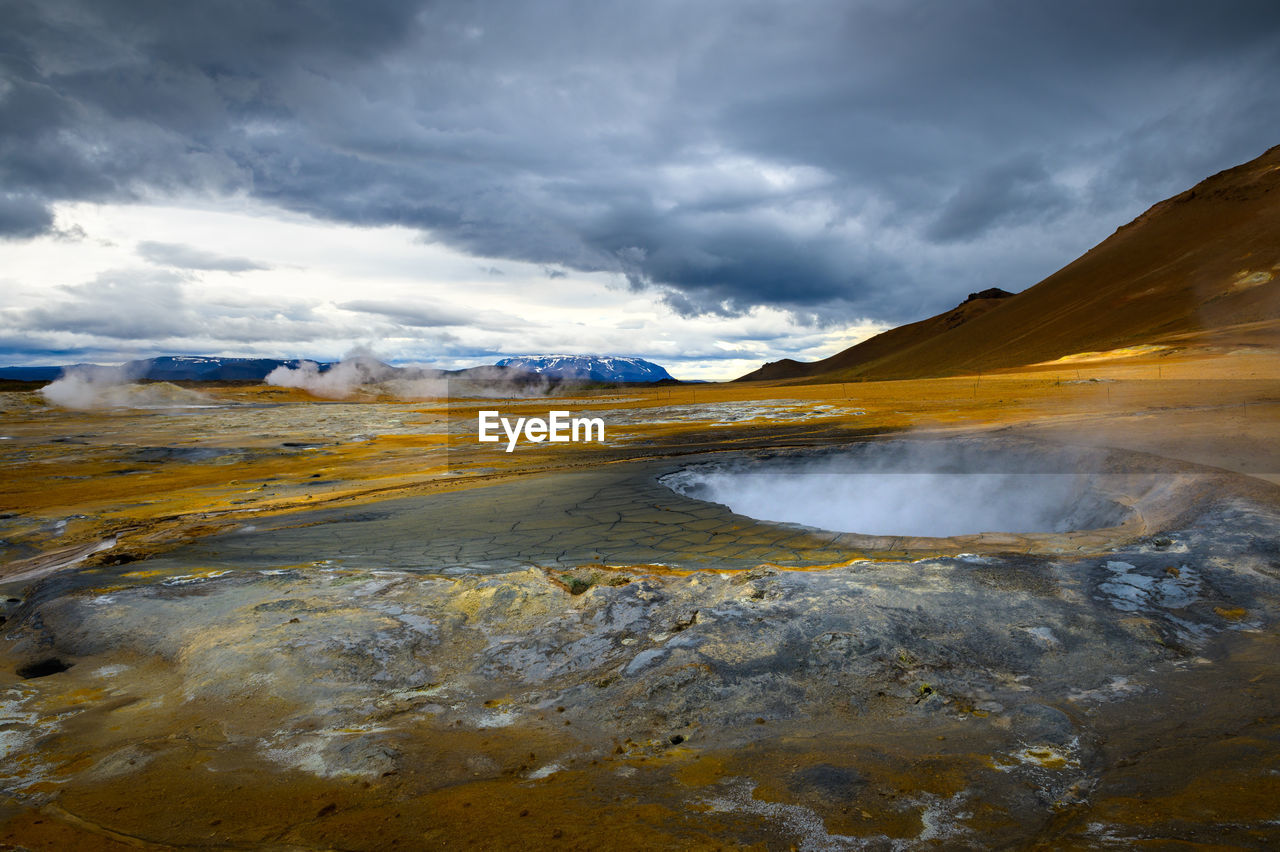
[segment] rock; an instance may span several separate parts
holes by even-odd
[[[1070,742],[1076,735],[1076,728],[1067,714],[1056,708],[1042,704],[1024,704],[1017,707],[1010,713],[1014,732],[1025,742],[1042,742],[1061,746]]]
[[[636,655],[624,670],[624,674],[629,676],[635,674],[641,670],[665,656],[668,651],[664,648],[644,650]]]
[[[796,793],[802,795],[814,795],[832,802],[846,802],[854,798],[867,784],[866,779],[855,769],[837,766],[829,763],[819,763],[794,772],[791,776],[790,787]]]
[[[45,677],[66,671],[73,665],[55,657],[49,657],[20,666],[16,671],[17,675],[24,679],[33,679]]]

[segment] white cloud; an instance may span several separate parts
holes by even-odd
[[[12,284],[0,296],[0,339],[26,351],[71,351],[103,362],[166,352],[336,360],[355,346],[371,346],[385,359],[449,367],[491,363],[504,354],[562,352],[634,355],[658,362],[681,378],[732,379],[771,359],[824,357],[884,328],[871,323],[823,329],[802,323],[784,309],[759,307],[735,316],[680,316],[647,293],[635,294],[618,275],[572,273],[550,279],[541,265],[503,260],[503,276],[490,275],[491,264],[422,238],[418,232],[396,227],[362,228],[314,220],[242,200],[221,210],[201,205],[125,205],[67,204],[56,209],[59,229],[83,229],[84,238],[71,242],[50,236],[0,247],[0,263]]]

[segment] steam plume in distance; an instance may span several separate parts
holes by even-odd
[[[60,377],[39,390],[47,402],[60,407],[77,410],[91,410],[121,408],[164,408],[208,405],[212,401],[204,394],[165,382],[138,384],[136,380],[141,367],[136,363],[132,365],[111,366],[81,365],[66,368]]]
[[[546,396],[558,388],[568,390],[573,383],[551,381],[543,376],[498,366],[477,367],[454,371],[444,371],[421,367],[393,367],[379,360],[371,350],[361,347],[350,352],[339,362],[325,369],[316,362],[304,361],[296,369],[281,365],[263,379],[268,385],[301,389],[315,396],[328,399],[372,398],[386,396],[402,400],[428,400],[458,397],[499,398],[525,398]]]
[[[433,370],[396,368],[381,362],[367,349],[358,349],[348,354],[338,363],[323,371],[317,362],[305,361],[296,368],[278,367],[265,377],[265,383],[269,385],[302,389],[318,397],[330,399],[346,399],[361,395],[387,395],[406,400],[422,400],[448,397],[448,384],[442,373]]]

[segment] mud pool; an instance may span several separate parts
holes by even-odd
[[[1088,470],[1090,459],[1056,458],[1028,448],[1003,444],[988,450],[980,443],[898,442],[871,442],[836,451],[771,454],[764,458],[738,458],[691,465],[661,478],[664,485],[685,496],[722,504],[747,517],[843,532],[875,535],[941,537],[990,532],[1063,532],[1104,528],[1122,524],[1127,510],[1105,492],[1116,490],[1107,473]]]
[[[1280,514],[1273,490],[1243,477],[1142,455],[1096,452],[1056,506],[1082,507],[1065,529],[845,532],[757,519],[666,486],[673,476],[768,463],[809,463],[814,456],[770,451],[645,461],[353,507],[279,515],[131,564],[90,566],[5,590],[5,658],[40,668],[40,677],[5,673],[0,707],[5,830],[29,837],[89,836],[124,845],[270,845],[322,849],[373,836],[373,848],[457,846],[524,847],[894,849],[1042,844],[1055,847],[1211,842],[1263,848],[1280,838],[1280,728],[1275,615],[1280,595]],[[1015,442],[986,443],[983,475],[1023,475]],[[989,469],[999,457],[1019,472]]]

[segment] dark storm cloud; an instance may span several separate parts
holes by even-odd
[[[974,237],[993,227],[1001,224],[1049,218],[1062,211],[1070,202],[1070,192],[1055,183],[1050,172],[1038,157],[1023,157],[984,171],[965,180],[943,204],[934,220],[925,231],[926,237],[943,242],[956,241]]]
[[[137,250],[139,256],[156,265],[173,267],[181,269],[211,271],[222,271],[234,273],[270,269],[267,265],[245,258],[227,256],[188,245],[147,241],[138,243]]]
[[[53,216],[41,200],[29,195],[0,193],[0,238],[21,238],[32,237],[50,231],[53,226]]]
[[[53,228],[51,201],[149,198],[158,193],[244,193],[322,218],[365,225],[402,224],[481,257],[529,261],[549,269],[615,272],[684,313],[732,313],[763,303],[824,315],[908,319],[994,283],[1017,290],[1064,263],[1150,204],[1280,141],[1280,5],[1273,2],[912,2],[718,3],[324,2],[9,1],[0,3],[0,234],[23,237]]]

